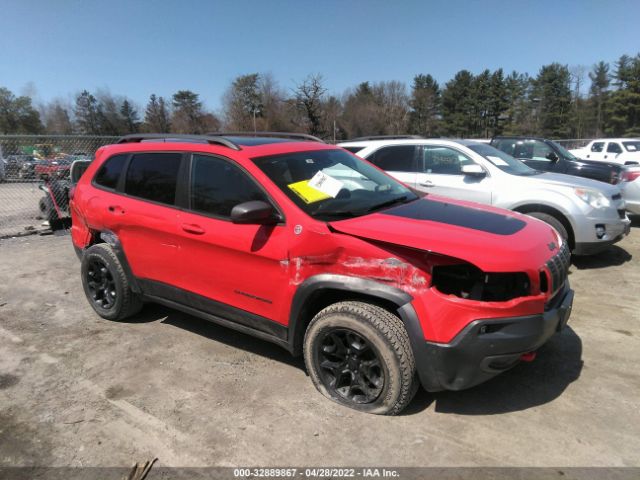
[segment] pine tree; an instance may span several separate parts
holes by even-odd
[[[590,94],[590,99],[595,107],[595,136],[600,137],[603,133],[603,127],[604,123],[603,116],[604,105],[607,99],[610,82],[609,73],[609,65],[601,60],[600,62],[593,66],[593,70],[588,74],[591,81]]]
[[[120,111],[124,125],[126,129],[126,133],[137,133],[139,128],[139,121],[138,114],[136,110],[132,104],[126,99],[125,99],[122,104]]]
[[[443,128],[447,134],[461,138],[470,136],[474,129],[474,121],[473,76],[468,70],[462,70],[457,73],[452,80],[447,83],[442,94],[442,104]]]
[[[88,134],[97,135],[101,134],[101,127],[100,122],[99,107],[97,99],[85,89],[76,98],[76,103],[74,111],[78,131],[83,134]]]
[[[170,132],[170,123],[169,112],[166,106],[164,98],[162,96],[158,97],[152,93],[146,107],[144,121],[145,125],[145,129],[150,132],[161,133],[166,133]]]
[[[173,112],[173,130],[175,133],[198,134],[205,133],[205,125],[209,123],[204,121],[204,113],[202,109],[202,104],[199,99],[199,95],[189,90],[182,90],[175,93],[172,98]]]
[[[554,63],[542,67],[533,83],[533,92],[536,105],[536,110],[538,122],[538,131],[542,136],[556,138],[566,138],[570,132],[571,110],[572,100],[570,84],[570,74],[567,66]]]
[[[441,94],[438,83],[430,74],[426,75],[419,74],[415,76],[413,81],[410,104],[409,132],[427,137],[435,137],[438,132],[438,125],[440,120]]]

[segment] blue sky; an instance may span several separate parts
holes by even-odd
[[[409,84],[416,73],[430,73],[442,84],[463,68],[478,74],[483,68],[513,70],[535,74],[542,65],[556,61],[564,64],[589,66],[600,60],[613,62],[623,53],[634,55],[640,51],[639,33],[640,1],[487,0],[483,1],[379,1],[235,0],[231,1],[159,0],[152,1],[88,0],[0,0],[0,84],[19,94],[36,92],[39,101],[60,97],[66,100],[82,89],[107,89],[114,94],[127,96],[143,106],[151,93],[168,96],[180,89],[190,89],[200,94],[208,108],[219,108],[223,91],[237,75],[255,72],[269,72],[287,89],[311,73],[322,73],[332,94],[363,81],[400,80]]]

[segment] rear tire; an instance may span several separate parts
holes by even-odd
[[[311,322],[305,334],[303,354],[306,366],[314,386],[326,397],[338,403],[363,412],[386,415],[395,415],[402,411],[412,399],[418,388],[414,358],[407,331],[399,318],[381,307],[359,301],[346,301],[331,305],[318,313]]]
[[[101,243],[92,246],[85,251],[82,257],[81,268],[81,275],[84,291],[91,306],[100,316],[108,320],[121,321],[139,312],[143,305],[141,298],[131,290],[131,285],[129,279],[112,247]]]
[[[530,212],[525,214],[527,215],[536,218],[550,225],[558,231],[558,232],[565,241],[569,241],[569,236],[567,230],[561,221],[551,215],[545,213],[539,212]]]

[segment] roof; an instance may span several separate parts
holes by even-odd
[[[464,145],[487,144],[482,142],[471,140],[444,138],[409,138],[405,139],[372,140],[347,141],[338,143],[337,146],[342,147],[357,147],[382,146],[405,145],[435,145],[460,144]]]
[[[115,144],[101,147],[110,151],[120,153],[136,151],[143,151],[160,148],[167,151],[178,151],[183,150],[208,152],[220,155],[229,155],[230,151],[241,152],[248,158],[284,154],[305,151],[315,150],[336,149],[335,145],[328,145],[318,138],[304,134],[277,132],[258,132],[254,133],[236,132],[234,133],[220,133],[205,135],[164,134],[135,134],[122,137]]]

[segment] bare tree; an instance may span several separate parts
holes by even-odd
[[[73,125],[71,121],[70,114],[71,108],[63,103],[61,99],[55,99],[42,108],[42,115],[45,126],[45,131],[50,134],[54,134],[67,135],[73,133]]]
[[[301,84],[297,85],[294,91],[295,95],[296,104],[301,113],[306,129],[310,134],[322,137],[326,134],[325,126],[323,116],[323,102],[326,89],[323,85],[323,77],[319,74],[313,74],[305,78]]]

